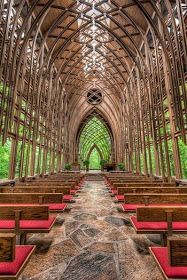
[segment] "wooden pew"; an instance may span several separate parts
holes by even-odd
[[[25,205],[46,205],[49,207],[49,211],[52,212],[62,212],[67,208],[67,204],[63,203],[63,197],[61,193],[1,193],[0,196],[0,205],[7,204],[12,205],[12,204],[16,205],[20,204]]]
[[[136,212],[136,216],[132,216],[130,219],[133,226],[137,234],[161,234],[163,244],[166,244],[167,236],[171,236],[173,233],[182,234],[187,233],[187,206],[160,206],[156,207],[152,206],[145,207],[138,207]]]
[[[20,242],[23,243],[25,242],[27,233],[46,233],[50,232],[51,229],[54,223],[55,223],[56,217],[49,217],[49,208],[46,206],[28,205],[14,205],[3,205],[5,206],[0,205],[0,232],[6,232],[10,233],[11,232],[20,235]]]
[[[114,183],[109,189],[110,192],[115,195],[118,194],[118,189],[121,188],[152,188],[154,187],[157,188],[176,187],[176,185],[175,183],[171,183],[149,182],[150,183],[144,182],[139,182],[135,183]]]
[[[0,193],[59,193],[63,195],[63,201],[66,202],[73,202],[73,195],[75,195],[76,194],[71,195],[71,188],[69,187],[63,187],[59,186],[53,187],[29,186],[22,186],[24,187],[18,186],[20,187],[8,187],[0,188]]]
[[[140,189],[147,188],[154,188],[154,187],[159,189],[160,188],[169,188],[173,187],[174,188],[176,187],[176,183],[172,183],[154,182],[142,182],[144,183],[137,181],[139,182],[133,183],[135,182],[127,183],[114,183],[111,187],[110,185],[109,191],[113,197],[114,196],[119,195],[117,198],[117,200],[123,200],[123,197],[121,195],[123,195],[123,193],[119,193],[118,189],[135,188],[133,189],[142,188]]]
[[[31,245],[16,245],[16,235],[14,234],[7,234],[1,233],[0,236],[0,279],[8,280],[13,279],[18,279],[18,278],[23,271],[35,249],[35,246]]]
[[[153,257],[163,276],[165,280],[174,279],[187,279],[187,238],[178,238],[170,237],[169,239],[168,237],[167,247],[151,247],[149,248],[150,252]]]
[[[166,194],[148,193],[143,193],[145,194],[139,193],[141,194],[135,193],[137,194],[125,194],[125,202],[126,203],[122,204],[122,210],[126,212],[135,212],[137,208],[137,207],[141,206],[156,205],[186,205],[187,207],[187,194],[169,194],[171,193]]]
[[[115,202],[123,202],[125,198],[125,194],[127,193],[131,194],[132,193],[159,193],[187,193],[187,188],[183,187],[136,187],[119,187],[121,188],[117,188],[117,194],[112,194],[112,196],[115,196]]]
[[[16,186],[45,186],[43,187],[48,186],[68,186],[73,187],[75,184],[75,182],[71,183],[73,182],[59,181],[43,181],[35,180],[37,181],[27,182],[21,183],[17,183]]]
[[[113,194],[117,194],[117,188],[124,187],[122,188],[135,187],[133,188],[141,187],[139,188],[148,187],[176,187],[176,183],[175,182],[171,183],[158,182],[154,181],[150,182],[144,181],[139,182],[141,181],[134,182],[130,181],[131,182],[124,182],[118,183],[120,182],[114,183],[108,186],[109,192],[112,192]]]
[[[157,194],[164,193],[187,193],[187,186],[186,188],[184,187],[151,187],[130,187],[124,188],[126,187],[121,187],[117,189],[119,195],[125,194],[128,193],[159,193]]]
[[[170,183],[166,182],[159,182],[155,181],[149,182],[138,182],[140,181],[136,182],[122,183],[115,183],[114,182],[113,187],[117,189],[117,188],[124,187],[122,188],[127,187],[125,188],[132,187],[136,188],[141,187],[139,188],[148,187],[146,188],[151,187],[158,187],[162,188],[169,187],[176,187],[176,183],[174,182]]]

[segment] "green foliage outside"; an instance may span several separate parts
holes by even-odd
[[[70,163],[66,163],[64,169],[68,171],[70,171],[72,169],[72,165]]]
[[[124,171],[125,170],[125,166],[124,163],[120,163],[116,166],[118,167],[120,171]]]
[[[8,139],[4,146],[0,145],[0,179],[3,179],[8,178],[9,167],[10,161],[11,144],[11,140]]]
[[[102,121],[98,118],[94,116],[93,118],[88,121],[84,127],[81,133],[79,145],[80,160],[84,162],[85,158],[86,160],[90,151],[90,150],[97,146],[97,147],[101,153],[103,158],[109,160],[109,159],[111,152],[111,141],[108,129],[103,121]]]
[[[185,145],[183,141],[180,138],[178,142],[180,155],[181,160],[181,164],[183,175],[182,173],[183,178],[187,179],[187,145]]]
[[[92,170],[99,170],[101,168],[100,161],[100,156],[97,150],[98,149],[93,149],[93,150],[90,156],[90,161],[89,168]]]

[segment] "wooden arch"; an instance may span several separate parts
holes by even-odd
[[[76,152],[77,136],[76,132],[85,116],[92,109],[86,105],[84,94],[86,90],[96,84],[103,89],[105,97],[99,109],[105,117],[114,143],[114,158],[118,161],[125,161],[125,165],[131,170],[148,174],[155,174],[170,178],[173,174],[178,178],[182,177],[182,163],[180,155],[180,145],[186,145],[187,95],[187,38],[186,34],[187,16],[185,0],[166,0],[148,1],[140,0],[124,1],[112,0],[108,1],[98,0],[93,9],[93,4],[86,0],[76,1],[38,0],[31,1],[23,0],[17,1],[10,0],[1,2],[0,9],[1,16],[0,23],[0,134],[3,145],[10,137],[12,144],[9,178],[14,178],[18,168],[20,177],[47,172],[48,165],[51,172],[55,169],[61,170],[62,158],[68,159],[71,155],[75,156]],[[92,27],[94,21],[96,30],[94,48],[93,44]],[[15,164],[19,155],[19,167]],[[90,14],[95,13],[94,20]],[[58,163],[55,167],[56,157]],[[94,52],[95,62],[92,57]]]
[[[98,151],[101,161],[103,158],[103,157],[102,153],[99,148],[95,143],[90,149],[90,150],[87,156],[87,160],[89,160],[91,154],[94,149],[96,149]]]

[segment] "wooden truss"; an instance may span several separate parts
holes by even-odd
[[[187,5],[186,0],[159,0],[155,1],[137,0],[63,0],[5,0],[0,3],[0,133],[3,145],[10,137],[12,142],[10,170],[9,178],[14,178],[17,164],[20,177],[25,176],[46,173],[48,164],[48,171],[53,172],[61,169],[64,162],[73,161],[77,158],[77,137],[81,123],[96,110],[107,121],[112,133],[112,139],[114,147],[114,161],[119,162],[123,161],[128,169],[152,175],[156,173],[164,178],[172,176],[169,150],[168,146],[171,140],[175,174],[176,178],[182,178],[180,154],[178,144],[179,138],[186,144],[187,104]],[[103,93],[103,101],[97,105],[92,105],[86,101],[87,92],[95,88]],[[153,156],[155,160],[155,169],[153,165]],[[19,163],[15,163],[19,157]],[[141,164],[143,160],[143,171]]]

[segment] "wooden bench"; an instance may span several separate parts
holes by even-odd
[[[0,188],[0,193],[59,193],[63,195],[63,201],[66,202],[73,202],[73,197],[76,193],[71,194],[71,188],[69,187],[60,187],[62,186],[53,187],[29,186],[22,186],[24,187],[19,186],[17,187],[6,187]]]
[[[139,188],[148,187],[176,187],[176,182],[169,183],[165,182],[159,182],[155,181],[149,182],[146,181],[142,182],[137,181],[137,182],[121,183],[115,183],[114,182],[113,187],[117,189],[117,188],[122,187],[134,187],[136,188],[141,187]]]
[[[13,193],[1,193],[0,196],[0,205],[8,204],[10,205],[14,204],[15,205],[21,204],[22,205],[45,205],[49,207],[49,211],[52,212],[62,212],[67,208],[67,204],[63,203],[63,197],[61,193]]]
[[[28,186],[26,185],[31,186],[45,186],[43,187],[48,186],[68,186],[73,187],[74,185],[74,183],[70,182],[63,181],[65,182],[57,181],[41,181],[38,180],[31,182],[17,183],[16,186]]]
[[[18,278],[23,271],[35,249],[35,246],[31,245],[16,245],[16,235],[14,234],[5,234],[1,233],[0,236],[0,279],[8,280],[13,279],[18,279]]]
[[[146,206],[148,207],[138,207],[136,212],[136,216],[132,216],[130,219],[133,226],[137,234],[159,234],[161,235],[163,244],[166,244],[167,236],[171,236],[174,233],[182,234],[187,233],[187,206],[160,206],[156,207],[150,206]]]
[[[118,202],[123,202],[125,198],[125,194],[127,193],[131,194],[132,193],[159,193],[187,193],[187,188],[183,187],[136,187],[119,187],[121,188],[117,188],[117,194],[113,194],[114,192],[112,194],[112,196],[115,196],[115,201]]]
[[[151,247],[149,248],[150,252],[159,268],[165,280],[174,279],[187,279],[187,238],[178,238],[170,237],[169,239],[168,237],[167,247]]]
[[[136,183],[134,182],[119,183],[114,183],[108,186],[109,191],[113,193],[113,194],[117,194],[117,189],[121,187],[124,188],[132,187],[136,188],[141,187],[139,188],[148,187],[176,187],[176,183],[168,183],[158,182],[152,181],[154,182],[141,181],[143,182],[137,181]]]
[[[122,204],[122,210],[126,212],[135,212],[138,207],[145,206],[150,206],[171,205],[175,206],[182,205],[186,205],[187,207],[187,194],[169,194],[171,193],[166,194],[146,193],[142,194],[142,193],[138,194],[125,194],[125,202],[126,203]]]
[[[20,241],[22,244],[25,243],[26,239],[26,234],[29,233],[46,233],[50,232],[51,229],[54,223],[55,223],[56,217],[50,217],[49,214],[49,209],[47,206],[43,206],[29,205],[15,205],[6,205],[4,206],[0,205],[0,232],[4,232],[13,233],[20,235]]]

